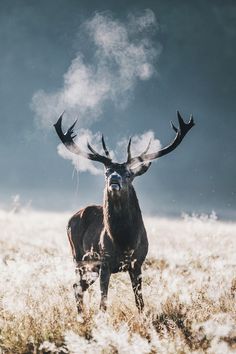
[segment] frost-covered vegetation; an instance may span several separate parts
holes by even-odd
[[[145,218],[150,244],[150,250],[143,271],[143,291],[145,303],[145,312],[140,316],[136,309],[128,273],[113,275],[110,283],[108,310],[106,314],[99,312],[99,282],[95,283],[86,294],[85,301],[86,307],[82,317],[78,319],[72,288],[74,280],[74,267],[65,231],[66,224],[70,215],[61,213],[49,213],[21,210],[17,207],[17,213],[0,210],[0,242],[1,250],[0,265],[1,271],[0,294],[0,353],[120,353],[233,353],[236,348],[235,305],[236,291],[236,224],[219,222],[213,213],[210,217],[184,215],[178,221],[160,218]]]

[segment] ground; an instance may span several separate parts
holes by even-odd
[[[236,224],[217,220],[214,213],[209,216],[192,216],[184,215],[178,219],[152,218],[144,217],[150,243],[150,250],[143,271],[143,292],[145,303],[145,312],[140,316],[136,310],[128,274],[124,273],[112,276],[109,291],[108,310],[106,314],[99,312],[99,282],[95,283],[86,294],[85,301],[86,307],[82,317],[77,316],[72,287],[74,280],[74,267],[65,230],[69,214],[17,209],[9,212],[0,209],[0,264],[1,272],[0,295],[0,353],[89,353],[138,353],[213,353],[233,353],[236,349],[235,299],[236,295]]]

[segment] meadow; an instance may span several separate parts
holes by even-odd
[[[72,286],[74,279],[74,267],[65,230],[70,215],[66,213],[40,212],[29,209],[12,211],[0,210],[0,266],[1,270],[0,293],[0,353],[75,353],[97,353],[138,353],[176,353],[232,353],[236,351],[236,253],[236,224],[217,220],[216,214],[206,215],[183,215],[177,219],[144,217],[150,244],[148,256],[143,268],[143,292],[145,304],[145,312],[141,315],[137,313],[128,273],[122,273],[112,276],[108,296],[108,310],[105,314],[99,311],[99,281],[95,283],[85,295],[85,309],[82,316],[77,316]]]

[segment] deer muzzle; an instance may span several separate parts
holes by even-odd
[[[117,173],[113,173],[113,175],[112,173],[109,179],[109,189],[112,191],[119,191],[122,187],[122,180],[121,176]]]

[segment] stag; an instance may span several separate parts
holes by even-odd
[[[62,114],[54,126],[59,138],[69,151],[90,160],[102,163],[105,169],[105,184],[103,206],[92,205],[80,210],[69,220],[67,232],[73,256],[76,266],[76,283],[73,285],[78,313],[83,310],[83,294],[100,275],[100,283],[101,297],[100,308],[105,311],[107,307],[107,297],[109,282],[111,274],[123,271],[128,271],[130,277],[135,298],[135,303],[140,313],[143,309],[144,305],[142,294],[142,280],[141,269],[148,251],[148,240],[137,196],[132,183],[135,177],[140,176],[146,172],[151,165],[151,161],[166,155],[175,149],[194,125],[193,117],[191,115],[189,122],[185,123],[178,111],[179,128],[177,128],[171,123],[176,135],[170,144],[156,152],[148,153],[150,142],[144,152],[137,156],[131,156],[131,138],[127,148],[127,161],[123,163],[113,162],[102,135],[102,143],[104,154],[100,154],[88,143],[87,145],[89,152],[83,151],[74,141],[75,135],[73,131],[76,121],[64,135],[62,128]]]

